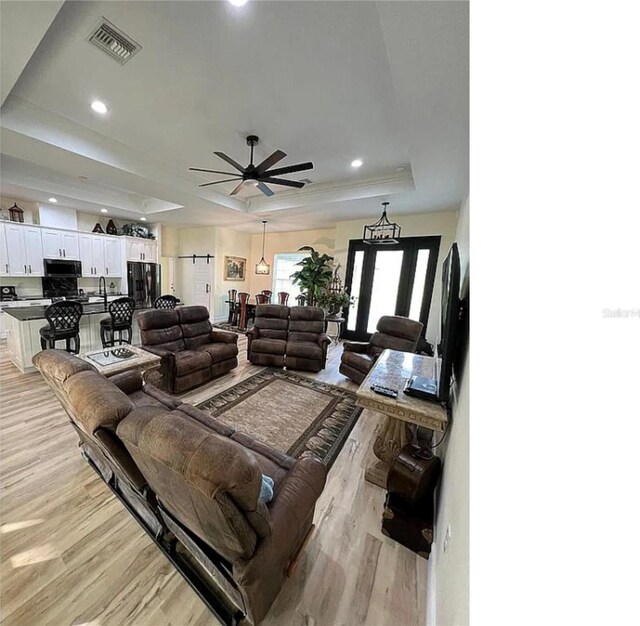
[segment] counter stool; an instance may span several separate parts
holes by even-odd
[[[172,295],[162,295],[155,300],[154,305],[154,309],[174,309],[179,301],[179,299]]]
[[[110,318],[107,318],[100,321],[100,335],[103,348],[115,345],[115,332],[118,332],[118,342],[121,346],[123,342],[131,344],[132,334],[132,319],[135,306],[135,302],[134,298],[124,297],[112,301],[109,305]],[[122,332],[127,330],[127,339],[123,339]]]
[[[54,349],[56,341],[65,340],[66,344],[66,351],[71,353],[78,354],[80,350],[79,323],[83,313],[83,307],[79,302],[71,301],[60,301],[47,306],[45,310],[45,317],[50,325],[39,330],[41,346],[42,350],[48,349]],[[71,340],[73,340],[73,350],[71,347]]]
[[[266,294],[262,293],[258,293],[260,294],[256,294],[255,298],[256,300],[256,304],[268,304],[269,302],[269,298]]]
[[[267,296],[267,302],[265,303],[271,303],[272,293],[272,291],[270,290],[263,290],[260,292],[266,296]]]
[[[287,306],[286,305],[288,304],[289,294],[290,293],[284,292],[278,292],[277,296],[278,298],[278,304]]]

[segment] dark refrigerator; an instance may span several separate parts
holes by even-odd
[[[160,265],[152,263],[128,262],[127,265],[128,287],[128,295],[134,299],[136,304],[136,308],[152,307],[156,299],[161,295],[160,274]]]

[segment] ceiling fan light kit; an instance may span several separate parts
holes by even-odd
[[[265,238],[266,225],[267,221],[263,219],[263,227],[262,250],[262,256],[260,260],[256,265],[255,269],[255,273],[259,275],[268,275],[270,272],[270,265],[266,262],[264,258]]]
[[[313,163],[309,162],[273,169],[272,167],[287,156],[283,151],[277,150],[258,165],[254,165],[253,161],[254,155],[254,147],[260,142],[257,135],[249,135],[246,139],[247,144],[250,148],[250,164],[245,168],[223,152],[215,151],[216,155],[238,171],[232,172],[199,168],[188,168],[191,170],[228,176],[231,177],[198,185],[202,187],[238,180],[238,184],[229,195],[236,195],[248,181],[253,184],[265,195],[269,197],[274,195],[274,191],[264,183],[301,189],[307,183],[279,178],[279,176],[298,172],[313,169]]]
[[[370,225],[365,225],[363,232],[363,242],[367,244],[374,244],[378,245],[385,244],[397,244],[401,233],[401,227],[396,223],[391,223],[387,217],[387,207],[390,202],[382,202],[383,212],[381,218],[376,222]]]

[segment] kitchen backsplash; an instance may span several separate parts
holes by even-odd
[[[0,286],[12,285],[16,287],[16,292],[19,297],[33,297],[42,296],[42,282],[41,278],[25,277],[26,278],[12,277],[0,277]],[[83,289],[85,293],[94,292],[98,293],[99,287],[97,278],[78,278],[78,288]],[[125,293],[127,291],[126,282],[119,278],[106,278],[107,293],[120,293],[123,285]],[[113,284],[113,289],[109,286]]]

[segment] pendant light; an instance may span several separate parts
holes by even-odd
[[[398,243],[398,239],[400,238],[401,228],[397,223],[391,223],[387,217],[387,207],[390,202],[382,202],[383,210],[381,218],[373,224],[365,226],[363,232],[363,242],[367,244],[374,244],[378,245],[385,244],[393,244]]]
[[[255,269],[255,273],[261,275],[268,275],[270,272],[270,265],[265,261],[264,254],[265,242],[266,220],[262,220],[263,226],[262,251],[262,256],[260,261],[256,265]]]

